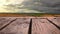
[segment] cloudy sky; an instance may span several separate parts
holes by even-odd
[[[11,4],[11,5],[21,4],[24,0],[0,0],[0,13],[2,13],[2,12],[7,12],[8,13],[8,12],[18,12],[19,11],[19,9],[13,8],[12,7],[10,8],[10,6],[6,6]],[[21,10],[21,9],[20,9]],[[16,11],[15,11],[16,10]]]
[[[0,13],[60,13],[60,0],[52,0],[54,1],[50,0],[0,0]],[[31,11],[31,9],[32,9],[32,10]]]
[[[25,7],[28,5],[28,7],[30,7],[30,3],[32,3],[32,0],[31,0],[31,2],[30,2],[30,0],[0,0],[0,13],[40,13],[34,10],[25,9],[27,8],[21,9],[20,7],[23,7],[24,5],[26,5]],[[21,3],[22,5],[20,5]],[[23,4],[25,4],[23,5]],[[26,5],[26,4],[28,4]],[[26,1],[26,2],[25,1]],[[28,2],[27,2],[28,1]],[[22,2],[23,2],[23,3]],[[25,3],[24,2],[25,2]],[[27,2],[27,3],[26,2]]]

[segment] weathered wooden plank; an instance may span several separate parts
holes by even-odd
[[[57,28],[55,27],[57,26],[55,26],[46,19],[33,19],[32,22],[32,34],[60,34],[60,30]]]
[[[60,27],[60,17],[52,17],[54,18],[50,17],[48,19]]]
[[[28,32],[30,20],[29,18],[16,18],[16,20],[10,24],[2,30],[1,29],[0,34],[28,34]],[[12,18],[12,17],[11,16],[11,18]]]
[[[16,18],[4,17],[0,17],[0,31],[1,29],[2,28],[11,21],[15,19]]]

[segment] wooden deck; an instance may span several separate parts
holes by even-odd
[[[0,17],[0,34],[60,34],[60,17]]]

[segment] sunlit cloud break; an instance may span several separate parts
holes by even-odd
[[[15,4],[20,4],[25,0],[0,0],[0,5],[4,5]]]
[[[12,13],[12,12],[18,12],[18,9],[14,8],[12,9],[12,7],[11,8],[9,6],[6,6],[11,4],[11,5],[21,4],[24,0],[0,0],[0,13],[7,13],[7,12],[11,12]],[[10,9],[10,10],[7,10],[7,9]],[[15,10],[17,10],[15,11]],[[9,8],[8,7],[9,7]],[[7,9],[6,9],[7,8]],[[11,10],[12,9],[12,10]]]

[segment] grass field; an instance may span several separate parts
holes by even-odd
[[[60,14],[45,14],[39,13],[41,14],[37,13],[0,13],[0,16],[14,16],[12,17],[17,16],[15,17],[22,16],[27,16],[25,17],[30,16],[40,17],[44,16],[49,17],[49,16],[53,17],[51,16],[59,17],[60,15]]]

